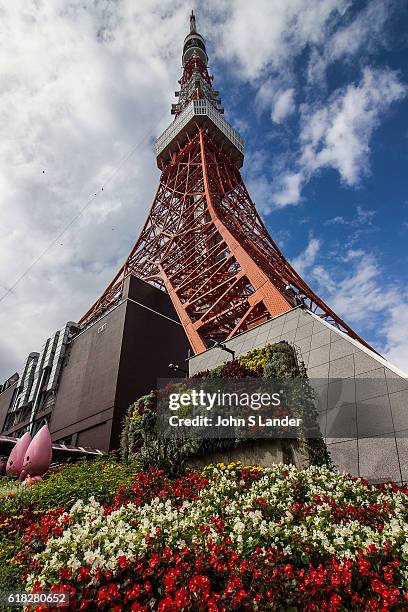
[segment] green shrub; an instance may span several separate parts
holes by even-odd
[[[149,429],[147,421],[149,417],[156,409],[156,393],[152,392],[142,397],[128,408],[127,414],[125,418],[121,436],[121,456],[124,461],[128,462],[133,460],[141,445],[140,428],[141,430],[142,415],[147,414],[143,421],[144,425]]]
[[[18,481],[14,480],[11,487],[2,482],[0,488],[3,492],[0,498],[0,512],[18,512],[19,509],[26,507],[31,504],[33,497],[33,488],[24,485]]]
[[[22,548],[22,544],[16,539],[15,541],[0,535],[0,592],[15,591],[24,591],[24,582],[22,577],[23,571],[22,567],[15,559],[15,554]],[[7,612],[10,608],[0,603],[0,612]]]
[[[129,408],[122,433],[121,444],[121,454],[123,460],[137,462],[145,471],[151,468],[162,469],[170,476],[174,476],[183,471],[187,457],[199,452],[201,445],[201,440],[181,438],[177,439],[159,438],[156,427],[157,400],[156,393],[152,393],[141,398]]]
[[[130,486],[137,467],[131,464],[126,464],[119,462],[112,456],[96,457],[92,460],[82,459],[75,463],[68,464],[55,470],[51,470],[41,482],[30,487],[19,485],[13,496],[0,498],[0,511],[15,511],[27,507],[30,503],[34,504],[38,510],[45,510],[62,506],[69,508],[79,499],[88,500],[92,495],[101,503],[111,503],[116,493],[121,485]]]
[[[1,478],[0,476],[0,499],[5,496],[9,494],[14,494],[18,489],[18,481],[15,480],[6,476],[2,476]]]

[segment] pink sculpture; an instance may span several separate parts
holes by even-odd
[[[26,454],[27,449],[32,441],[32,438],[29,432],[26,432],[16,443],[9,456],[6,466],[6,471],[7,475],[17,477],[19,476],[22,470],[24,461]]]
[[[50,468],[52,457],[52,446],[51,437],[47,425],[44,425],[37,433],[32,440],[26,451],[20,479],[22,480],[25,476],[36,477],[40,477]]]

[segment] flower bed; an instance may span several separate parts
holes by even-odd
[[[52,516],[58,507],[59,514],[70,509],[79,498],[88,499],[92,494],[102,503],[111,503],[121,485],[128,490],[134,478],[134,466],[119,463],[112,457],[102,457],[89,461],[83,460],[50,471],[42,482],[32,487],[27,487],[5,477],[0,479],[0,591],[18,590],[23,588],[22,577],[24,566],[21,562],[18,553],[23,546],[22,537],[29,530],[36,529],[42,517]],[[9,609],[2,607],[0,602],[0,611]]]
[[[401,609],[408,607],[408,491],[390,484],[371,486],[364,482],[317,466],[301,471],[292,466],[277,466],[267,469],[223,464],[199,472],[191,471],[176,479],[168,479],[161,470],[136,474],[132,487],[121,487],[112,502],[78,501],[67,511],[61,507],[38,517],[29,517],[17,527],[22,544],[15,560],[25,569],[25,587],[32,589],[65,589],[71,593],[70,609],[93,610],[254,610],[258,609],[363,610]]]

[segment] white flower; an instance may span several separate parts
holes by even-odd
[[[238,533],[242,533],[244,531],[245,527],[244,523],[240,521],[237,521],[234,525],[233,530]]]

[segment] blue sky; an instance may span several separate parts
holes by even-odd
[[[81,1],[0,2],[4,32],[0,42],[1,55],[6,58],[0,106],[0,232],[0,292],[7,295],[0,303],[0,381],[19,368],[29,351],[40,350],[44,340],[68,320],[78,319],[96,299],[125,258],[147,214],[159,176],[153,153],[154,138],[171,122],[170,109],[179,76],[182,42],[188,28],[188,15],[194,5],[199,29],[206,39],[215,86],[221,93],[228,121],[240,130],[247,143],[243,174],[248,187],[275,240],[311,286],[363,337],[401,368],[408,372],[408,298],[407,287],[408,193],[407,187],[408,127],[408,5],[405,0],[252,0],[209,0],[202,2],[150,0],[112,2],[103,0],[85,6]],[[35,260],[39,260],[16,286],[15,281]]]

